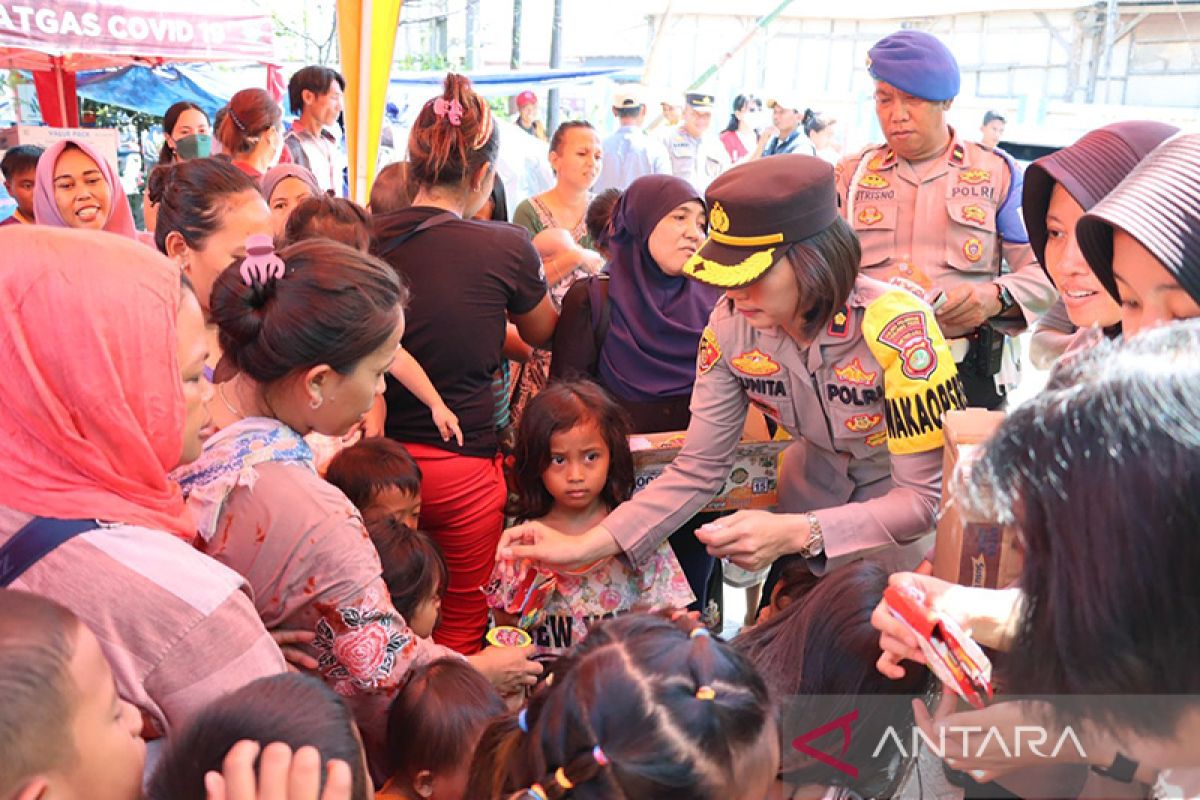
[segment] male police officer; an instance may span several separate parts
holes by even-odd
[[[728,153],[718,139],[705,135],[711,125],[714,102],[714,95],[690,91],[686,96],[682,123],[674,129],[666,141],[672,174],[687,181],[702,195],[710,182],[724,171],[730,164]]]
[[[876,113],[887,142],[845,159],[837,169],[843,215],[856,231],[862,245],[863,273],[921,293],[934,307],[939,324],[951,342],[970,404],[995,409],[1003,404],[1003,392],[995,383],[1004,359],[1005,336],[1017,334],[1051,306],[1058,295],[1032,253],[1020,214],[1022,174],[1008,155],[961,139],[946,121],[946,114],[960,87],[958,63],[943,43],[925,31],[905,30],[886,37],[869,50],[868,68],[875,82]]]

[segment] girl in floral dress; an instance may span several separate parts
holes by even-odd
[[[519,495],[518,519],[539,521],[566,534],[586,532],[633,492],[634,464],[628,444],[629,424],[619,406],[591,381],[552,382],[529,403],[518,432],[515,453]],[[521,623],[530,632],[541,658],[557,657],[586,636],[588,628],[599,620],[633,610],[684,609],[695,598],[669,545],[664,542],[645,571],[635,570],[623,555],[604,559],[576,572],[541,572],[527,562],[499,561],[485,590],[497,621],[506,624]],[[526,603],[531,588],[544,587],[542,598]]]

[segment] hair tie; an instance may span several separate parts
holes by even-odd
[[[705,626],[700,626],[693,629],[689,632],[689,638],[694,639],[702,637],[711,638],[711,633]]]
[[[695,694],[695,698],[702,701],[713,701],[717,695],[715,691],[710,685],[702,685],[697,690]]]
[[[247,253],[240,268],[240,274],[246,286],[253,286],[255,282],[265,285],[274,279],[280,279],[285,275],[286,266],[282,259],[276,254],[271,237],[267,235],[257,234],[248,237],[245,244]]]
[[[473,150],[478,150],[484,147],[491,137],[494,127],[494,119],[490,107],[481,98],[479,102],[482,109],[482,114],[480,128],[472,147]]]
[[[524,733],[528,734],[529,732],[527,722],[527,709],[523,708],[519,712],[517,720],[519,729]]]
[[[238,118],[234,112],[231,105],[227,107],[227,112],[229,117],[234,123],[236,127],[244,133],[247,133],[247,129],[243,123]]]
[[[554,773],[554,778],[556,783],[565,790],[569,790],[574,788],[574,784],[567,777],[565,773],[565,768],[560,766]]]
[[[592,755],[594,760],[599,766],[604,767],[609,765],[610,761],[599,745],[593,746]]]
[[[433,109],[436,116],[447,120],[452,125],[456,127],[460,127],[463,111],[461,104],[455,99],[446,100],[445,98],[439,97],[434,99]]]

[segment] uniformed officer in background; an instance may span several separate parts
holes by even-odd
[[[717,137],[706,135],[711,125],[714,102],[714,95],[698,92],[689,92],[685,96],[682,122],[673,130],[666,140],[668,155],[671,162],[672,174],[690,183],[694,188],[703,193],[711,181],[729,167],[731,163],[727,152]]]
[[[966,405],[954,360],[928,306],[909,292],[859,274],[859,245],[849,226],[839,217],[833,166],[817,157],[785,155],[739,164],[713,182],[706,195],[710,236],[682,268],[687,277],[725,290],[701,335],[689,425],[682,450],[660,476],[593,528],[580,535],[561,534],[536,521],[506,531],[500,556],[526,557],[555,566],[579,566],[622,551],[637,565],[712,498],[728,477],[749,407],[758,409],[794,437],[782,459],[778,481],[778,513],[744,509],[696,531],[711,553],[749,570],[760,570],[783,556],[798,555],[816,575],[869,555],[899,569],[919,563],[936,515],[941,486],[944,412]]]
[[[842,213],[861,239],[863,274],[906,287],[925,298],[935,309],[938,322],[951,343],[970,405],[998,409],[1005,400],[996,378],[1006,358],[1014,365],[1008,384],[1015,383],[1016,349],[1006,339],[1021,332],[1053,304],[1058,294],[1035,260],[1021,217],[1022,174],[1009,155],[962,139],[946,121],[946,114],[960,88],[960,75],[956,60],[943,43],[928,33],[907,29],[884,38],[869,50],[868,68],[875,82],[875,108],[887,144],[871,147],[842,161],[837,170]]]

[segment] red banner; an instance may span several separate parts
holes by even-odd
[[[12,48],[54,55],[93,54],[171,60],[204,60],[227,59],[273,61],[273,27],[270,16],[233,0],[209,0],[195,4],[196,13],[163,9],[175,3],[151,3],[146,0],[91,0],[0,0],[0,48]]]

